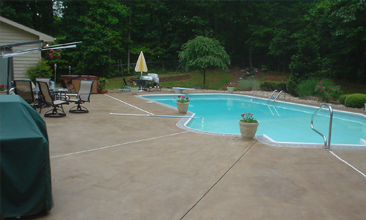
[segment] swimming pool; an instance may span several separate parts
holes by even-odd
[[[190,128],[199,131],[223,134],[240,134],[238,122],[242,113],[252,113],[256,119],[260,122],[256,135],[263,135],[276,142],[305,143],[309,143],[324,144],[323,138],[312,130],[310,126],[311,117],[318,108],[310,106],[278,101],[274,103],[265,99],[233,94],[189,94],[190,102],[189,111],[195,113],[195,118],[189,120],[185,125]],[[366,117],[361,114],[333,110],[333,120],[331,144],[348,145],[366,145],[362,139],[366,139]],[[329,122],[329,111],[323,108],[314,119],[314,127],[322,133],[328,136]],[[143,95],[142,97],[160,103],[174,107],[177,107],[174,98],[178,95]]]

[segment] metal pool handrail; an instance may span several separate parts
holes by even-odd
[[[275,102],[277,99],[283,91],[282,89],[277,95],[274,100]],[[285,100],[285,95],[284,98]],[[284,92],[284,94],[285,94],[285,93]]]
[[[276,91],[277,93],[277,90],[274,90],[268,98],[267,101],[267,105],[268,103],[269,102],[272,97],[273,99],[273,95]]]
[[[272,98],[273,100],[273,105],[274,103],[283,91],[284,90],[279,91],[279,92],[276,97],[275,97],[272,95],[276,92],[278,92],[278,90],[274,90],[268,98],[267,101],[267,105],[268,103]],[[285,92],[284,94],[284,100],[285,98]]]
[[[313,115],[311,119],[311,129],[313,130],[323,137],[324,141],[324,147],[325,149],[330,151],[331,150],[330,148],[331,136],[332,124],[333,112],[332,107],[326,104],[323,104]],[[329,110],[330,115],[329,126],[328,143],[326,138],[325,135],[324,135],[314,128],[313,121],[313,120],[315,116],[324,106],[328,108]]]

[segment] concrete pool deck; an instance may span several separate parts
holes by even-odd
[[[264,144],[256,140],[244,140],[237,136],[218,136],[196,133],[180,129],[176,125],[180,118],[137,117],[133,116],[114,116],[109,113],[146,114],[143,110],[156,114],[167,115],[179,115],[177,111],[136,97],[129,92],[122,93],[92,94],[91,103],[84,104],[91,112],[87,114],[68,114],[63,118],[45,118],[50,142],[51,165],[54,208],[49,212],[36,215],[32,219],[181,219],[349,219],[366,219],[366,178],[322,148],[305,148],[275,147]],[[337,149],[332,151],[362,172],[366,173],[366,150],[351,150]],[[73,106],[64,106],[66,111]],[[42,118],[46,109],[42,109]]]

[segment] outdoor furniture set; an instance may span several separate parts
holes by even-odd
[[[39,113],[41,113],[42,107],[53,107],[44,114],[45,117],[62,117],[67,116],[63,108],[64,104],[74,103],[77,104],[68,111],[71,113],[87,113],[90,111],[81,104],[86,102],[90,102],[90,96],[94,80],[84,80],[80,81],[80,88],[78,93],[64,93],[69,90],[66,88],[58,88],[50,89],[50,78],[45,78],[41,79],[37,78],[36,83],[35,89],[33,92],[33,84],[31,80],[14,80],[15,93],[21,97],[35,109],[40,108]],[[70,98],[72,96],[75,98]]]
[[[154,73],[148,73],[147,76],[143,76],[135,78],[132,78],[128,80],[129,84],[136,84],[140,89],[141,90],[147,91],[147,90],[151,91],[151,89],[161,90],[161,86],[159,84],[159,79],[158,74]],[[122,86],[121,89],[124,89],[128,84],[125,79],[124,77],[123,80],[124,81]]]

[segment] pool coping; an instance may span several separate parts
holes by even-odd
[[[255,135],[255,139],[259,140],[261,143],[277,147],[283,147],[304,148],[324,148],[324,144],[316,143],[289,142],[279,142],[272,139],[265,134],[263,135]],[[195,113],[188,111],[185,116],[187,117],[181,119],[176,125],[178,127],[182,129],[190,131],[195,133],[212,135],[219,136],[231,136],[242,137],[238,134],[214,133],[214,132],[201,131],[193,129],[187,126],[187,124],[195,115]],[[340,144],[331,144],[330,147],[332,149],[347,149],[362,150],[366,150],[366,139],[365,141],[365,145]],[[148,95],[138,95],[138,97],[147,101],[155,103],[172,109],[176,109],[175,107],[162,103],[155,101],[142,97],[143,96],[150,96]],[[210,95],[218,95],[216,94],[224,95],[247,96],[247,97],[265,99],[265,98],[246,95],[238,94],[213,93],[212,93],[204,93]],[[308,107],[317,108],[314,106],[303,104],[287,102],[278,100],[278,102],[290,104],[302,105]],[[366,117],[359,113],[349,112],[341,110],[336,110],[337,112],[354,114],[356,115]],[[159,96],[166,95],[168,94],[154,94],[154,96]],[[197,93],[197,95],[204,95],[201,93]]]

